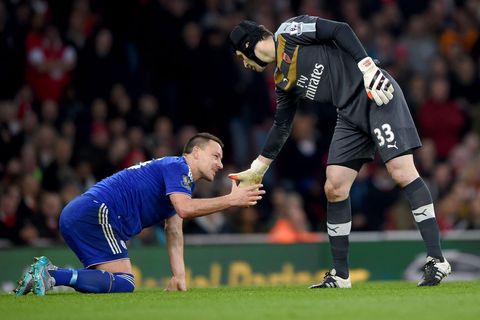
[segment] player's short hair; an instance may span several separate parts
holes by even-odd
[[[183,154],[187,154],[191,153],[194,147],[197,146],[202,149],[210,140],[217,142],[223,149],[224,145],[223,142],[217,137],[209,133],[204,132],[202,133],[198,133],[191,137],[187,143],[185,145],[183,150]]]

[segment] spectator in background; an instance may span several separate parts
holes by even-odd
[[[21,131],[22,127],[20,121],[17,119],[16,114],[17,109],[13,101],[0,101],[0,165],[5,166],[9,160],[18,155],[22,146]]]
[[[85,46],[88,38],[92,33],[94,28],[98,21],[98,17],[92,13],[90,9],[90,5],[88,0],[74,0],[71,11],[68,20],[68,28],[66,34],[66,38],[74,45],[77,50],[82,50]]]
[[[230,216],[228,229],[227,229],[229,233],[249,234],[253,234],[266,231],[263,230],[263,226],[260,222],[260,215],[259,210],[255,207],[249,207],[247,208],[240,208],[236,210],[237,212]]]
[[[139,121],[138,125],[146,132],[152,132],[154,128],[156,118],[159,114],[159,105],[158,101],[156,97],[150,94],[142,94],[138,100],[138,107],[140,115],[139,116]]]
[[[475,17],[472,12],[467,11],[466,8],[459,7],[452,11],[453,21],[444,29],[439,38],[439,42],[441,51],[448,61],[453,64],[462,54],[471,52],[479,36],[478,25],[478,21],[475,21]]]
[[[7,239],[13,243],[18,244],[22,243],[22,236],[20,233],[21,225],[22,221],[18,217],[17,213],[20,202],[20,193],[17,187],[9,187],[0,194],[0,238]]]
[[[9,13],[3,0],[0,4],[0,89],[0,99],[9,99],[15,95],[17,88],[23,84],[22,71],[24,67],[24,53],[22,40],[18,33],[24,33],[24,29],[19,25],[15,25],[14,12],[10,12]]]
[[[465,229],[480,229],[480,196],[477,191],[477,195],[471,199],[470,204],[470,208],[469,213],[465,221]]]
[[[405,97],[409,105],[410,112],[412,113],[412,117],[416,120],[416,115],[420,106],[424,104],[428,95],[428,87],[427,82],[425,77],[418,73],[415,73],[409,78],[405,93],[406,95]]]
[[[156,153],[158,152],[168,154],[173,154],[173,152],[167,152],[168,150],[172,150],[175,146],[175,135],[173,131],[173,124],[170,118],[161,116],[155,119],[155,122],[153,132],[147,136],[145,144],[148,149],[151,153]],[[163,148],[163,151],[159,150]]]
[[[40,117],[40,121],[45,124],[49,125],[57,129],[59,129],[61,124],[61,120],[59,117],[59,108],[58,103],[52,100],[46,100],[41,103]]]
[[[275,168],[276,170],[277,179],[289,181],[297,192],[307,201],[314,202],[318,195],[316,192],[318,189],[323,190],[323,188],[319,188],[317,179],[323,176],[322,166],[317,165],[323,161],[322,157],[328,151],[328,143],[319,133],[316,127],[317,121],[317,115],[307,108],[306,108],[296,113],[290,139],[286,142],[283,151],[289,156],[279,158]],[[314,210],[308,210],[307,215],[309,223],[315,228],[319,227],[320,219]],[[303,165],[298,166],[299,162]]]
[[[43,189],[48,191],[55,192],[60,192],[64,185],[69,181],[73,181],[76,177],[73,169],[71,166],[71,162],[73,147],[70,141],[64,138],[60,138],[55,142],[55,147],[54,160],[44,169],[43,174],[42,185]]]
[[[38,210],[39,206],[41,186],[38,180],[32,175],[23,175],[21,182],[21,199],[18,211],[18,214],[21,219],[24,219],[33,215]]]
[[[277,216],[274,224],[268,233],[268,238],[270,242],[288,244],[286,243],[309,242],[316,242],[320,240],[320,235],[313,233],[311,233],[306,214],[304,210],[302,197],[298,194],[293,192],[287,192],[283,201],[279,203],[277,201],[277,207],[275,208]]]
[[[435,144],[433,140],[427,138],[422,140],[422,148],[416,150],[415,155],[416,161],[418,164],[418,170],[426,177],[431,177],[434,173],[437,157],[436,148]]]
[[[66,45],[62,40],[59,32],[57,28],[51,25],[46,28],[46,30],[37,43],[33,44],[27,51],[27,74],[26,78],[27,82],[32,88],[34,93],[38,99],[42,101],[47,100],[59,101],[67,85],[69,85],[71,78],[71,72],[74,68],[76,64],[76,53],[73,47]]]
[[[449,82],[444,78],[435,78],[430,82],[429,99],[418,109],[417,118],[420,131],[423,137],[432,139],[435,145],[439,159],[446,159],[453,148],[460,140],[465,129],[466,121],[465,116],[457,103],[449,98],[450,88]]]
[[[36,133],[35,140],[35,148],[38,155],[39,166],[44,169],[50,165],[54,161],[55,153],[55,148],[56,142],[58,138],[58,132],[51,125],[47,124],[42,124],[38,129]]]
[[[455,59],[453,66],[453,75],[451,81],[451,92],[452,98],[457,99],[464,100],[472,105],[478,105],[480,102],[480,82],[479,73],[476,69],[475,63],[471,57],[467,55],[461,55],[459,58]]]
[[[147,160],[147,154],[145,151],[143,142],[144,140],[144,133],[141,127],[133,126],[129,130],[127,134],[128,138],[129,146],[130,151],[129,151],[121,165],[123,169],[133,165]]]
[[[123,80],[123,69],[118,67],[127,65],[120,47],[117,47],[113,36],[110,30],[106,28],[101,28],[96,33],[94,37],[86,44],[84,49],[79,57],[78,66],[75,73],[75,85],[82,100],[87,103],[96,98],[108,99],[113,85]]]
[[[427,22],[423,16],[419,15],[412,16],[408,23],[407,32],[401,41],[407,50],[409,55],[413,59],[410,59],[410,66],[413,72],[418,72],[424,76],[428,76],[429,72],[428,68],[431,60],[438,52],[437,45],[433,36],[428,27]]]
[[[392,228],[389,224],[389,220],[391,213],[390,208],[397,202],[400,195],[400,190],[383,166],[375,166],[371,172],[371,174],[367,182],[367,191],[363,200],[363,212],[365,216],[364,226],[358,226],[360,230],[368,231],[379,230],[387,230]]]
[[[57,193],[43,192],[40,198],[40,203],[39,210],[34,214],[26,218],[25,225],[26,223],[26,228],[34,227],[36,231],[36,237],[31,237],[27,240],[29,245],[51,245],[59,242],[60,238],[59,227],[59,218],[62,207],[61,197]]]

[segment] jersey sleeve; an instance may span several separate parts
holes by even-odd
[[[168,165],[165,169],[163,173],[165,186],[165,194],[168,195],[174,193],[183,193],[187,194],[191,197],[194,188],[194,184],[193,180],[190,175],[187,167],[180,163],[173,162]]]
[[[352,29],[347,23],[330,20],[317,17],[307,16],[301,16],[285,21],[279,28],[275,34],[276,40],[280,34],[289,42],[300,45],[320,44],[329,41],[333,41],[342,49],[347,52],[358,62],[367,56],[365,49]]]
[[[290,134],[299,98],[297,96],[277,88],[277,108],[274,117],[274,122],[268,136],[261,154],[263,156],[270,159],[276,159],[277,155],[278,155]]]

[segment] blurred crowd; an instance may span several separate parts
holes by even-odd
[[[273,31],[285,20],[295,15],[306,14],[348,22],[372,57],[377,58],[399,83],[403,90],[423,141],[423,148],[415,151],[415,159],[421,174],[428,183],[435,201],[437,218],[442,231],[480,229],[480,0],[338,0],[124,0],[0,0],[0,245],[49,245],[61,242],[58,231],[58,217],[64,205],[98,181],[115,172],[139,162],[168,155],[180,155],[184,144],[192,134],[201,131],[213,133],[225,141],[224,168],[213,184],[199,183],[195,197],[209,197],[227,193],[231,185],[225,174],[246,168],[260,151],[272,122],[275,106],[273,67],[261,74],[246,70],[234,56],[228,42],[228,35],[234,25],[246,18],[255,20]],[[326,204],[323,188],[327,153],[336,118],[335,107],[305,103],[299,106],[291,137],[263,181],[269,195],[255,207],[235,209],[185,222],[185,233],[268,233],[272,242],[319,241],[317,232],[325,230]],[[380,160],[376,159],[362,168],[351,194],[354,231],[414,229],[415,225],[402,191],[393,183]],[[146,229],[134,243],[153,243],[165,241],[160,227]]]

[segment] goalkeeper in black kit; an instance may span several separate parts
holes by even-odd
[[[252,21],[244,21],[231,30],[230,39],[238,58],[242,59],[245,67],[261,73],[269,63],[274,63],[276,67],[274,78],[276,86],[277,106],[273,124],[261,153],[248,170],[229,176],[244,185],[260,183],[269,166],[279,153],[290,133],[294,116],[300,100],[307,99],[324,104],[330,104],[337,109],[337,122],[330,146],[326,174],[325,191],[327,198],[327,227],[333,263],[333,267],[321,283],[312,285],[311,288],[351,288],[348,263],[349,236],[351,229],[351,212],[349,194],[352,185],[362,165],[372,159],[377,148],[391,177],[402,187],[411,206],[411,210],[426,247],[427,254],[423,277],[417,286],[430,286],[439,284],[451,271],[450,265],[441,252],[439,230],[429,189],[418,173],[414,164],[412,150],[420,147],[421,143],[402,91],[395,80],[384,70],[380,69],[370,57],[348,24],[305,15],[289,19],[280,25],[275,34]]]

